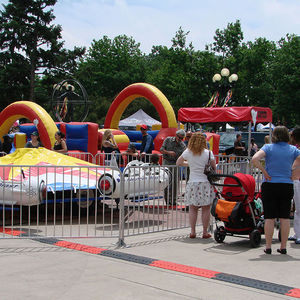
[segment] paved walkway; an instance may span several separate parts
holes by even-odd
[[[204,240],[199,237],[193,240],[188,238],[188,229],[183,229],[166,232],[134,236],[125,239],[127,248],[115,249],[114,243],[118,240],[109,238],[57,240],[7,239],[0,239],[1,282],[0,299],[86,299],[168,299],[246,299],[294,299],[300,296],[300,278],[299,274],[300,260],[300,246],[289,242],[287,255],[281,255],[275,252],[279,245],[278,241],[274,242],[272,255],[264,255],[262,246],[258,248],[251,248],[248,237],[226,237],[224,244],[217,244],[213,239]],[[294,298],[287,296],[283,292],[294,288]],[[227,282],[234,279],[236,283]],[[255,287],[247,287],[247,283]],[[263,290],[266,286],[269,291]]]

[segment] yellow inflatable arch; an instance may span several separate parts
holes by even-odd
[[[18,101],[11,104],[4,109],[0,114],[0,137],[2,138],[9,130],[15,121],[21,118],[26,118],[30,120],[35,123],[38,131],[40,135],[40,138],[45,148],[51,149],[53,147],[55,140],[55,133],[58,129],[55,123],[46,110],[39,105],[33,102],[29,101]]]

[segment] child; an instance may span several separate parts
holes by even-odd
[[[152,155],[151,153],[150,161],[150,165],[159,165],[159,161],[160,157],[158,154],[154,153]]]
[[[138,151],[136,149],[135,145],[132,143],[130,143],[126,151],[122,153],[124,154],[122,155],[126,155],[127,159],[127,163],[132,161],[133,160],[138,159]]]

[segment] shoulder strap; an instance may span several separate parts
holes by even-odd
[[[208,150],[209,152],[208,164],[210,164],[210,150]]]

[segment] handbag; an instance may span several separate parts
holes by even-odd
[[[220,178],[216,176],[211,176],[216,174],[215,170],[212,168],[211,163],[210,154],[210,150],[209,153],[209,157],[208,162],[205,166],[204,169],[204,173],[207,177],[210,183],[211,182],[215,182],[219,180],[220,180]]]
[[[114,154],[112,154],[111,157],[111,159],[109,163],[109,166],[114,167],[118,167],[118,164],[116,159],[116,155]]]

